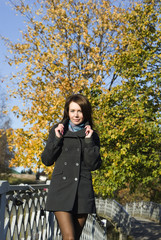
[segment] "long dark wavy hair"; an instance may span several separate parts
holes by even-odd
[[[91,104],[90,103],[88,99],[84,96],[80,94],[75,94],[70,96],[69,96],[66,101],[64,109],[64,114],[62,122],[66,120],[67,119],[69,119],[69,106],[71,102],[73,102],[77,103],[80,107],[82,111],[85,123],[86,122],[88,121],[90,126],[91,126],[91,128],[93,127],[92,110]]]

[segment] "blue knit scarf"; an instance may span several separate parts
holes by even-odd
[[[84,125],[86,124],[82,123],[78,125],[76,125],[69,120],[69,122],[68,127],[69,131],[76,132],[84,128],[86,126]]]

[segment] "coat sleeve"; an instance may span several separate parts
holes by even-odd
[[[62,146],[63,138],[60,138],[56,137],[55,132],[55,130],[56,126],[54,126],[49,132],[49,136],[45,147],[44,150],[41,155],[41,158],[44,165],[49,166],[53,165],[53,164],[57,159],[60,153]]]
[[[83,154],[84,155],[83,157],[86,167],[91,171],[93,171],[99,168],[100,167],[102,162],[100,154],[100,141],[98,136],[96,132],[94,132],[91,138],[85,138],[85,146]]]

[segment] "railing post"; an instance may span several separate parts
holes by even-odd
[[[121,231],[119,235],[119,240],[127,240],[127,235],[122,233]]]
[[[132,216],[135,216],[135,212],[136,204],[134,201],[132,211]]]
[[[140,212],[140,217],[144,216],[143,215],[143,207],[144,203],[145,202],[141,201]]]
[[[114,201],[110,202],[112,203],[111,208],[111,219],[113,219],[113,215],[114,207]]]
[[[96,220],[97,219],[93,218],[92,231],[91,237],[92,235],[91,240],[94,240],[95,230],[95,224]]]
[[[5,240],[5,234],[4,227],[5,215],[6,199],[6,193],[8,192],[9,188],[9,183],[6,181],[0,181],[0,228],[1,240]]]

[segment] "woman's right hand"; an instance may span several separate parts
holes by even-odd
[[[64,125],[63,124],[59,124],[55,129],[55,133],[58,138],[61,138],[63,136],[64,130]]]

